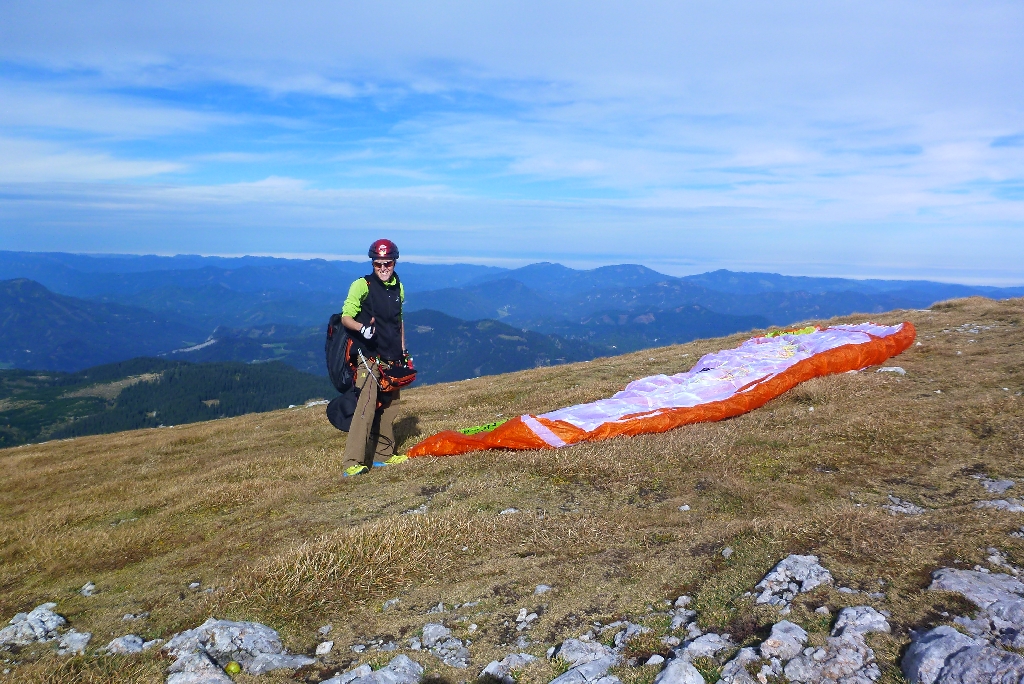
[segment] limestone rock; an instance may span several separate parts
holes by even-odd
[[[975,508],[992,508],[997,510],[1001,510],[1009,512],[1024,512],[1024,502],[1016,498],[1003,499],[980,501],[975,503]]]
[[[197,628],[179,633],[170,639],[162,648],[172,656],[178,659],[172,669],[182,662],[186,665],[202,663],[204,657],[221,668],[231,661],[237,661],[247,673],[259,674],[276,669],[295,669],[315,662],[311,657],[299,655],[290,655],[286,652],[277,632],[266,625],[252,622],[236,622],[211,618]],[[184,669],[175,671],[192,672]]]
[[[326,641],[318,644],[315,650],[315,655],[320,656],[324,656],[329,654],[332,650],[334,645],[334,641]]]
[[[999,573],[984,573],[976,571],[945,568],[933,573],[933,581],[928,589],[954,592],[959,593],[983,609],[998,601],[1019,598],[1024,594],[1024,584],[1010,575]]]
[[[807,639],[806,631],[794,623],[787,621],[781,621],[773,626],[769,637],[760,645],[760,654],[762,658],[769,659],[776,657],[783,661],[792,659],[800,654]]]
[[[938,684],[999,684],[1024,681],[1024,659],[1021,655],[992,647],[987,646],[974,646],[953,654],[942,669],[936,682]]]
[[[1012,480],[994,480],[982,475],[974,475],[973,478],[979,480],[979,482],[987,492],[994,494],[1001,494],[1014,486],[1015,482]]]
[[[525,653],[518,653],[508,655],[500,661],[492,661],[480,672],[480,677],[489,676],[506,684],[514,684],[514,680],[510,673],[514,670],[524,667],[528,664],[536,659],[536,657]]]
[[[688,661],[677,658],[671,661],[654,680],[654,684],[705,684],[705,680],[697,669]]]
[[[103,649],[108,653],[114,655],[127,655],[141,652],[145,643],[143,638],[132,634],[116,638],[109,642]]]
[[[867,646],[862,633],[855,631],[848,631],[839,636],[828,637],[823,648],[806,648],[803,654],[791,660],[785,665],[784,672],[789,681],[811,684],[867,684],[877,681],[882,674],[875,660],[873,650]]]
[[[733,658],[728,662],[724,666],[717,684],[758,684],[758,682],[748,671],[748,666],[760,661],[756,651],[752,648],[747,647],[739,650]]]
[[[799,555],[793,554],[779,562],[755,587],[760,593],[755,600],[759,604],[767,604],[783,607],[788,607],[794,596],[811,590],[819,586],[832,584],[834,580],[830,573],[818,563],[818,557],[811,555]]]
[[[58,643],[58,655],[82,654],[91,639],[91,633],[85,632],[79,632],[72,628],[61,636]]]
[[[11,645],[16,646],[26,646],[35,642],[45,642],[54,640],[58,638],[57,629],[66,625],[66,620],[51,610],[58,605],[54,603],[45,603],[38,606],[28,613],[19,613],[11,619],[8,626],[0,630],[0,647]]]
[[[901,669],[904,675],[911,684],[934,684],[949,657],[958,652],[979,645],[976,641],[949,626],[942,625],[922,634],[916,633],[901,662]]]
[[[165,684],[231,684],[232,680],[205,652],[195,651],[181,655],[168,669],[169,675]]]
[[[728,639],[716,633],[710,633],[700,636],[676,650],[677,658],[683,660],[690,662],[702,657],[712,658],[722,651],[733,647],[733,643]]]
[[[295,670],[315,662],[313,658],[303,655],[294,655],[282,653],[273,654],[267,653],[262,653],[258,655],[247,665],[246,670],[251,674],[257,675],[276,670],[286,669]]]
[[[675,631],[691,623],[696,617],[696,611],[680,608],[675,611],[670,626],[670,631]]]
[[[468,650],[460,639],[454,638],[449,638],[444,641],[436,644],[429,650],[444,662],[452,667],[463,668],[468,667],[470,654]]]
[[[566,639],[555,651],[552,657],[558,657],[575,666],[615,655],[613,650],[597,642],[584,642],[577,639]]]
[[[386,667],[349,680],[342,680],[341,684],[382,684],[417,684],[422,676],[424,671],[423,667],[416,662],[404,655],[400,655],[392,659]],[[362,669],[357,667],[353,672]],[[332,680],[327,681],[333,684]]]
[[[891,503],[881,506],[894,515],[919,515],[924,513],[928,510],[916,505],[908,501],[900,499],[890,494],[888,498]]]
[[[865,634],[873,632],[889,633],[891,629],[885,617],[871,606],[856,606],[845,608],[840,612],[832,631],[832,636],[839,636],[843,634],[854,633]]]
[[[424,647],[429,648],[446,639],[451,637],[451,631],[442,625],[435,623],[429,623],[423,626],[422,635],[422,643]]]
[[[348,684],[353,681],[367,676],[372,673],[372,668],[367,664],[363,664],[345,673],[336,676],[324,681],[320,684]]]

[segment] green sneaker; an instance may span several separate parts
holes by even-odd
[[[408,455],[402,455],[396,454],[391,457],[384,462],[390,464],[395,464],[402,463],[408,460]]]
[[[343,475],[344,477],[360,475],[369,472],[369,468],[364,465],[355,465],[345,469]]]

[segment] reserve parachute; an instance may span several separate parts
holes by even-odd
[[[610,398],[573,406],[538,415],[521,415],[490,430],[469,434],[448,430],[427,438],[410,449],[407,456],[444,456],[497,448],[518,450],[556,448],[584,441],[596,441],[614,437],[662,432],[692,423],[722,420],[751,411],[807,380],[821,376],[866,368],[903,352],[913,343],[917,332],[909,321],[892,327],[868,323],[776,332],[750,339],[734,349],[724,350],[704,356],[688,371],[671,376],[657,375],[635,380]]]

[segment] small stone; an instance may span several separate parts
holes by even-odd
[[[788,621],[781,621],[773,626],[770,635],[760,646],[761,657],[768,659],[776,657],[783,661],[791,659],[800,654],[808,637],[807,632],[797,625]]]
[[[816,608],[814,612],[820,615],[830,615],[831,613],[830,609],[826,606],[821,606]]]
[[[196,590],[200,589],[202,583],[198,582],[193,582],[188,585],[188,588],[192,590]]]
[[[382,605],[382,611],[386,612],[390,609],[398,605],[400,599],[394,598],[384,602]]]
[[[734,646],[727,635],[720,635],[716,633],[708,633],[697,637],[683,648],[677,652],[678,658],[687,661],[692,661],[704,657],[713,657],[720,652]]]
[[[653,654],[644,664],[646,666],[659,665],[665,662],[664,657],[659,654]]]
[[[678,507],[678,511],[686,512],[691,510],[691,506],[685,504]]]
[[[431,607],[427,612],[429,614],[437,614],[445,612],[445,603],[441,602],[435,606]]]
[[[318,634],[325,636],[332,631],[332,624],[327,624],[322,626],[318,630]]]
[[[691,596],[686,595],[682,595],[677,598],[674,603],[673,606],[677,608],[684,608],[690,604],[692,600]]]
[[[705,680],[698,670],[689,662],[677,658],[671,661],[654,680],[654,684],[705,684]]]
[[[890,372],[895,373],[901,375],[905,375],[906,371],[901,367],[895,366],[897,367],[884,367],[880,368],[875,372]]]
[[[1017,498],[1002,499],[983,501],[979,501],[975,503],[975,508],[990,508],[1010,512],[1024,512],[1024,501]]]
[[[109,642],[104,649],[107,653],[114,655],[127,655],[142,652],[145,640],[136,635],[129,634],[121,637],[116,638]]]
[[[451,637],[451,631],[442,625],[435,623],[429,623],[423,626],[422,635],[422,643],[424,647],[431,648],[440,642]]]
[[[481,672],[479,676],[482,678],[488,676],[505,684],[514,684],[515,680],[510,673],[514,670],[521,669],[537,658],[527,653],[517,653],[508,655],[500,661],[491,661]]]
[[[348,684],[353,681],[371,675],[373,671],[371,667],[367,664],[363,664],[355,668],[325,681],[321,684]]]
[[[919,515],[924,513],[928,510],[916,505],[911,502],[900,499],[890,494],[888,498],[891,503],[881,506],[894,515]]]
[[[324,656],[329,654],[332,650],[334,645],[334,641],[325,641],[318,644],[315,650],[315,656]]]
[[[81,588],[79,592],[82,596],[87,597],[91,597],[96,591],[96,586],[93,582],[89,581]]]
[[[91,633],[83,632],[79,632],[72,628],[60,637],[58,644],[58,655],[82,654],[91,638]]]
[[[355,644],[350,646],[350,650],[358,654],[363,652],[366,650],[366,646],[362,644]]]
[[[722,550],[721,554],[723,558],[728,559],[733,555],[734,551],[731,547],[726,547]]]
[[[539,584],[541,585],[537,585],[534,591],[534,595],[541,595],[550,592],[554,587],[544,584]]]
[[[519,509],[513,508],[515,507],[511,507],[503,510],[498,514],[503,515],[507,515],[514,514],[519,512]]]
[[[832,631],[832,636],[840,636],[852,633],[865,634],[874,632],[889,633],[891,629],[889,624],[883,615],[870,606],[846,607],[840,611]]]

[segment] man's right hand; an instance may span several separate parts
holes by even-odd
[[[375,333],[375,327],[372,325],[363,325],[359,331],[362,336],[367,340],[371,339]]]

